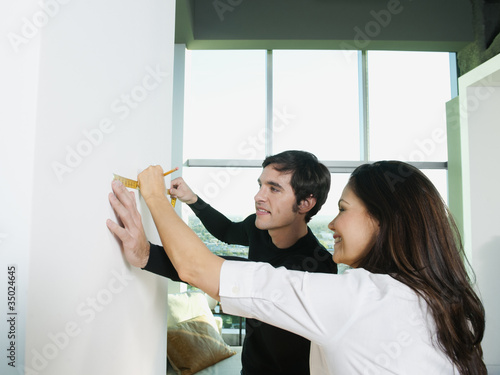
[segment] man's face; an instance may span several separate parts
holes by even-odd
[[[262,230],[272,230],[291,227],[299,220],[305,221],[303,216],[298,213],[296,207],[296,197],[290,183],[291,173],[283,173],[274,169],[272,165],[265,167],[258,180],[259,184],[259,192],[254,196],[256,211],[256,219],[255,223],[256,227]]]

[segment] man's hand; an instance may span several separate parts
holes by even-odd
[[[188,204],[192,204],[196,202],[198,198],[196,194],[194,193],[183,179],[181,176],[171,181],[170,194],[172,198],[177,198],[182,202]]]
[[[146,238],[142,223],[141,217],[137,209],[134,193],[127,190],[120,181],[113,181],[112,186],[113,193],[108,194],[110,203],[123,226],[121,226],[110,219],[108,219],[106,223],[110,231],[120,239],[122,243],[125,257],[130,264],[136,267],[144,268],[148,262],[150,250],[150,245]]]

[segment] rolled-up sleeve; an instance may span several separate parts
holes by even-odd
[[[282,267],[276,268],[264,263],[242,262],[235,262],[225,261],[221,270],[220,285],[220,294],[222,307],[225,313],[256,319],[300,335],[310,340],[320,341],[329,334],[331,319],[327,316],[331,307],[331,298],[324,295],[325,292],[330,293],[327,287],[330,275],[288,270]],[[324,285],[320,288],[315,286]]]
[[[240,264],[234,261],[225,261],[222,266],[220,280],[220,287],[219,294],[221,298],[221,303],[225,312],[240,316],[253,317],[251,311],[252,303],[248,300],[252,298],[254,285],[253,282],[253,276],[258,263],[250,262],[243,262]]]
[[[256,319],[300,335],[310,340],[321,344],[334,339],[336,335],[332,336],[332,332],[345,332],[359,318],[359,314],[364,311],[367,303],[381,298],[381,291],[372,281],[369,273],[364,270],[352,270],[342,275],[327,274],[288,270],[283,267],[276,268],[264,263],[224,261],[221,271],[219,292],[222,306],[225,313]]]

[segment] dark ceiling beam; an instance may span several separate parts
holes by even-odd
[[[474,40],[471,4],[469,0],[340,0],[334,1],[316,0],[177,0],[177,7],[184,7],[182,18],[176,18],[176,43],[185,43],[188,49],[379,49],[404,50],[457,51]],[[190,23],[191,28],[186,26],[186,22]]]

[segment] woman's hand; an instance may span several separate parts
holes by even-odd
[[[166,198],[166,190],[163,173],[164,173],[161,166],[150,166],[138,175],[139,188],[142,196],[146,202],[153,198]]]

